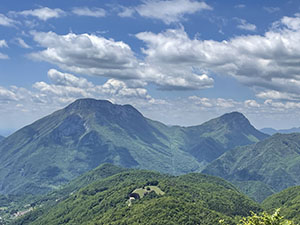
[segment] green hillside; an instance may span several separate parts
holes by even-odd
[[[300,186],[294,186],[296,187],[291,187],[271,196],[264,201],[263,201],[262,205],[265,210],[270,211],[279,208],[281,213],[285,218],[293,220],[296,224],[300,224]]]
[[[74,192],[65,199],[61,199],[54,205],[50,206],[46,204],[42,206],[37,205],[33,211],[28,213],[11,224],[73,224],[175,224],[218,224],[219,219],[224,219],[229,224],[235,224],[234,221],[238,220],[239,216],[248,216],[250,211],[256,212],[261,211],[261,207],[256,203],[249,199],[238,191],[234,186],[219,178],[200,174],[190,174],[177,177],[168,175],[164,175],[154,172],[134,170],[128,170],[103,179],[97,180],[76,192]],[[156,188],[157,191],[151,191],[141,198],[137,198],[131,200],[131,204],[128,204],[131,194],[149,186]],[[89,172],[89,176],[95,177],[92,173],[97,173],[96,170]],[[87,180],[84,174],[80,180]]]
[[[293,134],[276,134],[264,140],[252,145],[242,147],[238,147],[232,150],[227,152],[209,165],[203,171],[204,173],[222,177],[236,184],[247,194],[258,201],[262,200],[273,192],[278,192],[288,187],[300,184],[300,134],[295,133]],[[253,183],[250,189],[249,186],[249,182]]]
[[[49,193],[45,195],[0,195],[0,216],[2,220],[0,218],[0,224],[9,224],[9,222],[15,219],[15,213],[20,212],[20,213],[25,212],[32,209],[33,206],[42,206],[50,208],[56,205],[58,200],[62,200],[67,198],[73,193],[77,191],[81,188],[86,186],[96,181],[99,181],[115,174],[123,172],[127,170],[123,168],[118,167],[111,164],[104,164],[82,175],[56,190]],[[41,212],[37,210],[34,215],[37,215]]]
[[[207,122],[202,125],[193,127],[170,127],[158,122],[147,119],[143,115],[130,105],[116,105],[106,101],[91,99],[79,99],[65,108],[39,120],[32,124],[21,129],[2,141],[0,148],[0,193],[5,194],[44,193],[53,190],[103,163],[109,163],[128,168],[136,168],[152,170],[175,175],[201,171],[206,165],[234,146],[253,143],[268,136],[256,130],[242,114],[236,112],[227,114]]]

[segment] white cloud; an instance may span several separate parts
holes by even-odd
[[[19,12],[11,12],[9,13],[16,14],[17,14],[25,16],[32,16],[36,17],[41,20],[45,21],[52,18],[59,18],[65,15],[66,13],[62,10],[58,8],[53,9],[46,7],[41,8],[28,10],[27,10]]]
[[[28,49],[31,48],[22,38],[15,38],[14,40],[16,44],[18,44],[20,47]]]
[[[247,100],[245,101],[244,102],[244,103],[247,108],[251,108],[252,107],[256,108],[260,107],[260,104],[258,103],[254,100]]]
[[[244,30],[253,31],[257,30],[256,29],[256,25],[248,23],[246,20],[237,18],[236,19],[239,23],[237,26],[237,28]]]
[[[73,99],[85,97],[100,98],[110,99],[113,98],[131,98],[146,99],[150,100],[151,96],[147,92],[147,90],[143,87],[147,84],[140,82],[136,82],[132,81],[128,82],[112,79],[107,80],[103,85],[95,85],[91,82],[84,78],[75,76],[71,74],[67,73],[63,73],[54,69],[50,69],[48,72],[48,76],[52,84],[48,84],[44,82],[36,82],[33,87],[44,93],[51,96],[54,95],[58,96],[62,98]]]
[[[48,72],[48,76],[54,85],[63,86],[77,87],[84,88],[88,88],[93,87],[93,84],[85,79],[83,78],[79,78],[71,74],[65,73],[60,72],[54,69],[50,69]]]
[[[8,47],[7,42],[4,40],[0,40],[0,48],[7,47]],[[9,59],[9,56],[0,52],[0,59]]]
[[[72,12],[77,15],[80,16],[84,16],[97,17],[97,18],[101,17],[105,17],[106,15],[106,11],[104,9],[100,8],[96,8],[80,7],[75,7],[77,8],[73,8]]]
[[[281,92],[273,90],[265,90],[267,91],[263,91],[256,94],[256,97],[263,99],[281,100],[300,100],[300,96],[296,94],[292,94],[283,92]]]
[[[281,19],[281,23],[286,26],[288,26],[286,27],[292,30],[297,31],[300,29],[300,15],[299,15],[295,17],[286,17],[286,16]]]
[[[78,35],[71,33],[65,35],[61,35],[51,32],[46,33],[42,32],[32,32],[35,41],[39,43],[41,46],[46,48],[45,50],[31,54],[31,57],[39,60],[43,60],[55,64],[68,71],[83,74],[101,76],[112,77],[121,79],[128,78],[136,78],[140,76],[136,71],[138,63],[131,49],[128,45],[121,41],[117,42],[111,39],[106,39],[95,35],[83,34]]]
[[[65,70],[79,74],[102,76],[119,80],[129,79],[140,80],[147,83],[153,83],[163,90],[185,90],[209,88],[215,83],[210,74],[226,75],[233,76],[243,83],[251,87],[259,87],[260,92],[271,90],[300,96],[300,46],[300,29],[298,29],[300,17],[283,17],[278,23],[276,27],[271,29],[263,35],[255,35],[239,36],[228,40],[220,41],[191,39],[183,29],[171,30],[156,34],[151,32],[142,32],[135,36],[146,44],[143,51],[145,57],[137,59],[130,46],[123,42],[119,42],[99,36],[84,34],[73,34],[61,35],[51,32],[32,32],[34,39],[44,50],[30,54],[34,59],[46,61],[56,65]]]
[[[16,101],[17,99],[17,97],[15,93],[5,88],[0,86],[0,102],[7,101]]]
[[[239,106],[240,104],[240,103],[231,99],[217,98],[215,99],[203,98],[196,96],[191,96],[187,98],[192,101],[193,101],[193,104],[206,108],[221,108],[234,109],[234,108]]]
[[[200,11],[205,10],[212,10],[212,7],[208,5],[204,2],[200,2],[192,0],[145,0],[143,4],[140,5],[135,8],[136,10],[141,16],[149,18],[162,20],[164,23],[168,24],[178,22],[183,19],[186,14],[193,14]]]
[[[41,32],[31,32],[35,39],[41,46],[46,48],[45,50],[33,53],[29,56],[37,60],[43,60],[57,65],[63,69],[76,73],[89,75],[102,76],[109,78],[122,79],[133,79],[148,83],[153,83],[159,86],[160,89],[170,90],[171,89],[199,89],[213,87],[213,79],[209,77],[203,72],[199,71],[195,68],[190,68],[178,66],[167,67],[162,67],[155,62],[138,60],[129,46],[123,42],[117,42],[111,39],[107,39],[98,36],[86,34],[81,34],[77,35],[72,33],[65,35],[58,35],[52,32],[45,33]]]
[[[8,47],[7,42],[4,40],[0,40],[0,48],[4,47]]]
[[[17,22],[12,19],[11,19],[0,13],[0,25],[10,27],[14,27]]]
[[[146,44],[143,52],[147,58],[144,60],[157,68],[161,68],[179,71],[198,71],[199,74],[203,73],[208,75],[212,74],[227,75],[235,77],[241,82],[251,87],[257,87],[268,90],[272,90],[300,95],[300,29],[298,29],[300,17],[284,17],[279,22],[279,26],[270,30],[263,35],[251,35],[235,37],[229,40],[219,41],[191,39],[183,29],[171,30],[156,34],[149,32],[145,32],[135,35]]]

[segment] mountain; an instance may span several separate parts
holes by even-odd
[[[276,133],[288,134],[293,133],[300,133],[300,127],[293,127],[295,128],[287,129],[282,129],[278,130],[271,128],[264,128],[260,130],[262,132],[267,134],[272,135]]]
[[[0,135],[0,141],[2,141],[5,137]]]
[[[291,134],[276,134],[266,139],[254,144],[248,146],[238,147],[225,153],[220,157],[214,161],[203,170],[204,173],[221,177],[234,183],[242,189],[253,198],[257,200],[262,200],[273,192],[278,192],[288,187],[300,184],[300,134],[296,133]],[[244,187],[249,186],[249,182],[252,182],[251,189]]]
[[[276,209],[280,208],[281,216],[282,214],[285,218],[293,220],[296,224],[300,224],[300,186],[294,186],[296,187],[291,187],[273,195],[267,198],[262,204],[263,208],[268,211],[273,211]]]
[[[257,212],[261,211],[261,207],[257,204],[239,192],[234,186],[220,178],[199,174],[188,174],[177,177],[173,176],[160,174],[155,172],[127,169],[127,170],[94,182],[67,196],[67,198],[57,200],[55,205],[50,206],[46,204],[36,206],[34,210],[12,223],[25,225],[28,224],[70,224],[74,225],[79,224],[218,224],[219,219],[223,219],[229,224],[233,224],[235,216],[245,216],[249,215],[251,211]],[[104,169],[97,169],[89,172],[88,176],[96,177],[98,172]],[[84,175],[80,178],[87,181],[88,179]]]
[[[12,193],[16,194],[31,193],[45,193],[60,186],[103,163],[109,163],[128,168],[139,168],[153,170],[176,175],[192,172],[201,171],[205,166],[228,150],[238,145],[254,143],[268,136],[256,130],[242,114],[235,112],[227,114],[198,126],[191,127],[167,126],[163,124],[146,118],[131,105],[119,105],[113,104],[108,101],[91,99],[81,99],[74,102],[65,108],[41,119],[19,130],[2,141],[0,148],[0,193],[5,194]]]
[[[271,135],[275,134],[276,133],[281,133],[277,130],[272,128],[264,128],[260,129],[260,131],[266,134]]]

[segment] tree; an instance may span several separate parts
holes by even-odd
[[[264,212],[260,215],[258,215],[252,212],[252,216],[246,217],[245,217],[241,220],[240,221],[238,225],[295,225],[292,221],[284,219],[280,214],[280,209],[278,209],[274,212],[275,213],[271,215],[265,212]],[[224,220],[219,220],[220,224],[225,225],[225,224]]]

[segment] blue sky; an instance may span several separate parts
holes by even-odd
[[[0,5],[0,134],[6,135],[52,112],[65,106],[78,98],[90,97],[100,99],[106,99],[119,104],[132,104],[147,117],[169,124],[195,125],[227,112],[239,111],[245,114],[256,127],[286,128],[299,126],[300,92],[300,1],[208,1],[186,0],[118,0],[110,1],[82,0],[20,1],[12,0]]]

